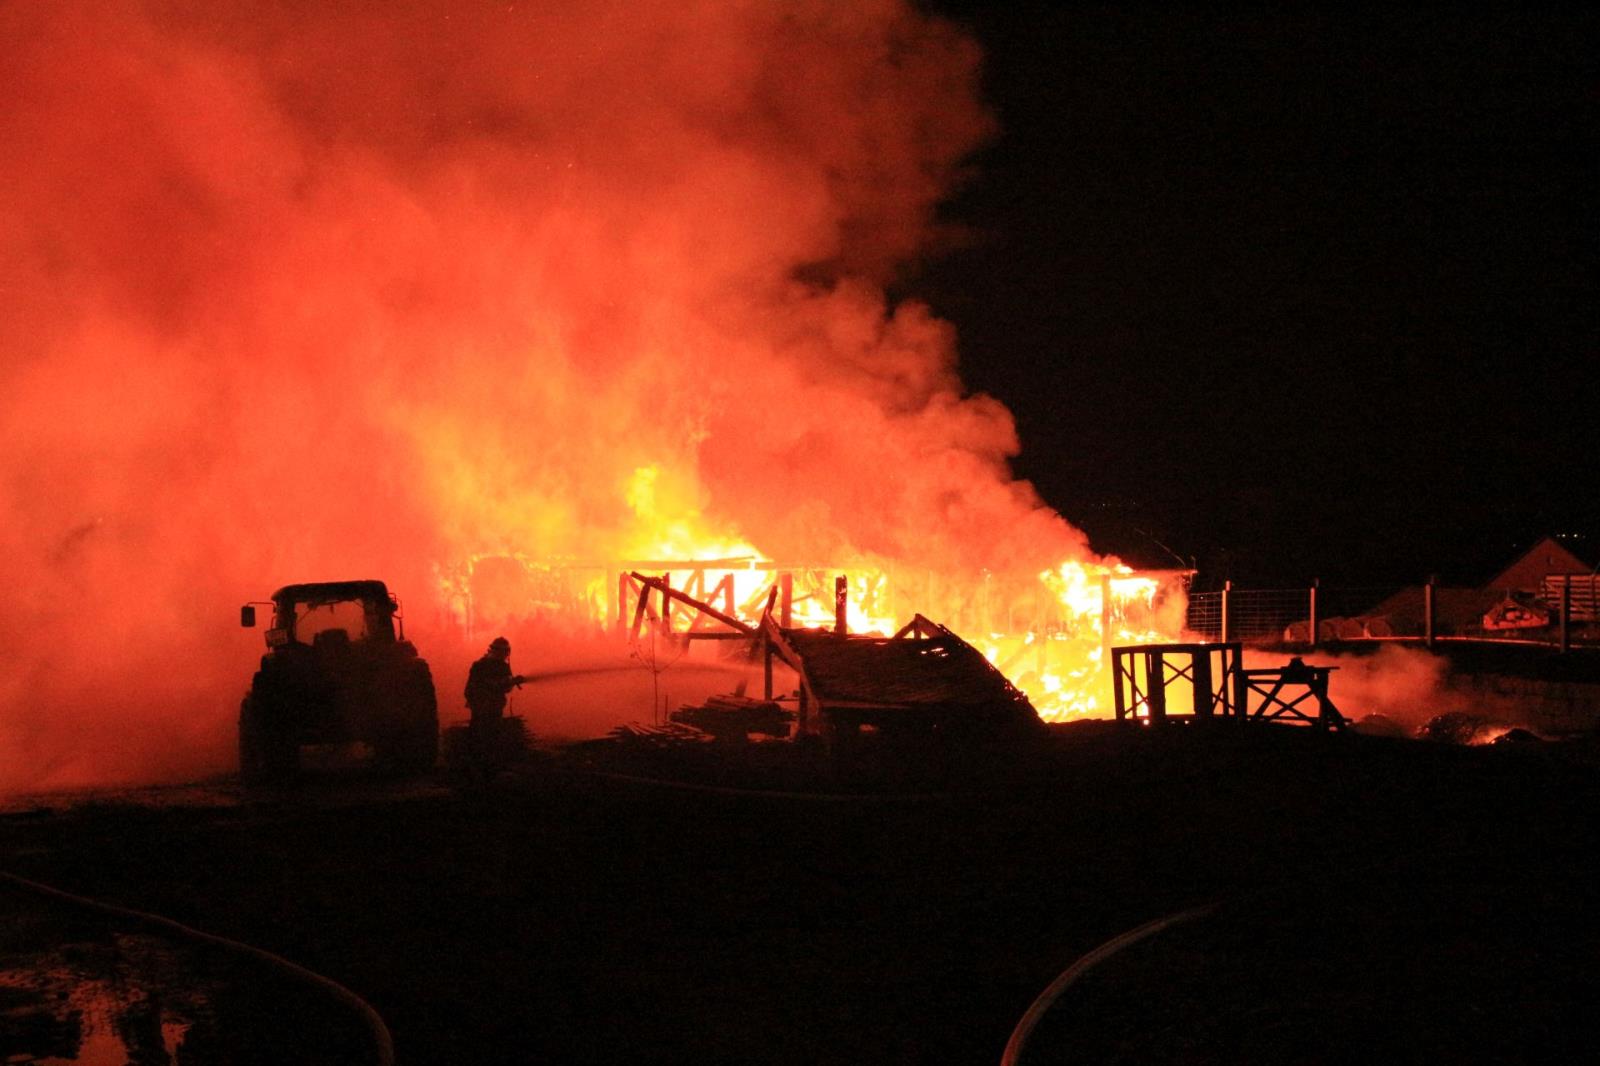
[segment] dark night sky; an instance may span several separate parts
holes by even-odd
[[[970,231],[966,244],[927,264],[904,286],[958,324],[968,386],[997,395],[1015,411],[1024,447],[1016,469],[1101,547],[1152,565],[1170,560],[1156,542],[1201,565],[1200,581],[1366,583],[1476,577],[1543,532],[1600,533],[1600,480],[1593,469],[1600,415],[1594,365],[1600,339],[1597,287],[1597,95],[1600,43],[1594,16],[1378,14],[1185,15],[1128,8],[1034,13],[949,0],[937,7],[975,33],[987,53],[985,90],[1002,129],[946,215]]]

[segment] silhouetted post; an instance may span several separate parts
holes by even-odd
[[[1164,724],[1166,717],[1166,700],[1164,658],[1163,653],[1159,651],[1146,652],[1146,691],[1148,720],[1153,724]]]
[[[1114,692],[1114,706],[1116,719],[1119,723],[1124,720],[1128,712],[1123,684],[1124,672],[1124,652],[1113,650],[1112,655],[1112,669]]]
[[[1231,677],[1234,713],[1241,721],[1248,720],[1248,702],[1249,684],[1242,665],[1242,648],[1238,645],[1225,645],[1223,652],[1225,659],[1231,659],[1231,669],[1224,669]]]
[[[1434,648],[1435,638],[1435,578],[1430,576],[1423,589],[1424,601],[1425,644],[1430,649]]]
[[[773,699],[774,694],[773,681],[773,659],[774,653],[771,639],[764,639],[764,699],[770,703]]]
[[[1208,647],[1189,651],[1194,694],[1194,712],[1196,716],[1207,719],[1212,716],[1214,704],[1214,697],[1211,664],[1211,653]]]
[[[1571,588],[1571,575],[1563,575],[1562,580],[1559,612],[1559,649],[1561,653],[1567,653],[1570,649]]]
[[[780,597],[779,602],[780,610],[779,623],[781,628],[786,629],[792,628],[793,580],[793,572],[785,572],[780,575],[779,581]]]
[[[1230,637],[1230,601],[1232,585],[1231,580],[1227,580],[1221,593],[1220,626],[1220,642],[1228,644]]]
[[[661,627],[664,632],[671,633],[670,615],[672,603],[672,599],[669,592],[671,576],[670,572],[663,572],[661,578],[662,585],[661,596],[662,600],[661,621]]]
[[[840,636],[848,635],[847,613],[848,584],[846,575],[840,575],[836,578],[835,589],[835,633]]]
[[[1313,579],[1309,592],[1308,635],[1308,643],[1311,648],[1315,648],[1318,642],[1319,630],[1318,592],[1320,579]]]

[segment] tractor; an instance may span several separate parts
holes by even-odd
[[[272,594],[272,625],[264,632],[268,649],[241,705],[239,726],[240,774],[247,783],[283,781],[298,773],[300,746],[362,743],[371,749],[377,767],[396,774],[417,775],[432,769],[438,754],[438,721],[435,691],[429,666],[405,638],[402,620],[398,635],[399,602],[380,580],[290,584]],[[241,607],[241,626],[255,627],[257,603]]]

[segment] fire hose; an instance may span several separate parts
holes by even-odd
[[[1001,1066],[1017,1066],[1027,1041],[1039,1023],[1058,998],[1073,984],[1093,967],[1126,948],[1171,926],[1210,915],[1217,907],[1218,903],[1209,903],[1159,918],[1122,933],[1079,958],[1056,978],[1032,1003],[1014,1029],[1002,1055]]]
[[[641,669],[637,662],[629,662],[590,667],[581,667],[522,675],[521,684],[529,684],[542,681],[563,679],[572,677],[606,673],[633,672]],[[744,673],[740,667],[709,663],[696,663],[697,669],[726,673]]]
[[[114,917],[165,933],[248,957],[296,980],[318,988],[355,1013],[367,1030],[373,1046],[373,1061],[380,1066],[394,1066],[395,1060],[392,1035],[382,1018],[369,1003],[341,984],[264,949],[196,929],[159,915],[119,906],[75,894],[1,870],[0,881],[30,893],[66,903],[78,908]]]

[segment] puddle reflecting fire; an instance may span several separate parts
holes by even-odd
[[[171,952],[150,938],[115,934],[106,939],[65,944],[30,958],[25,966],[12,959],[0,971],[0,1058],[8,1064],[103,1066],[164,1066],[178,1062],[178,1053],[196,1020],[210,1014],[206,996],[182,977]]]

